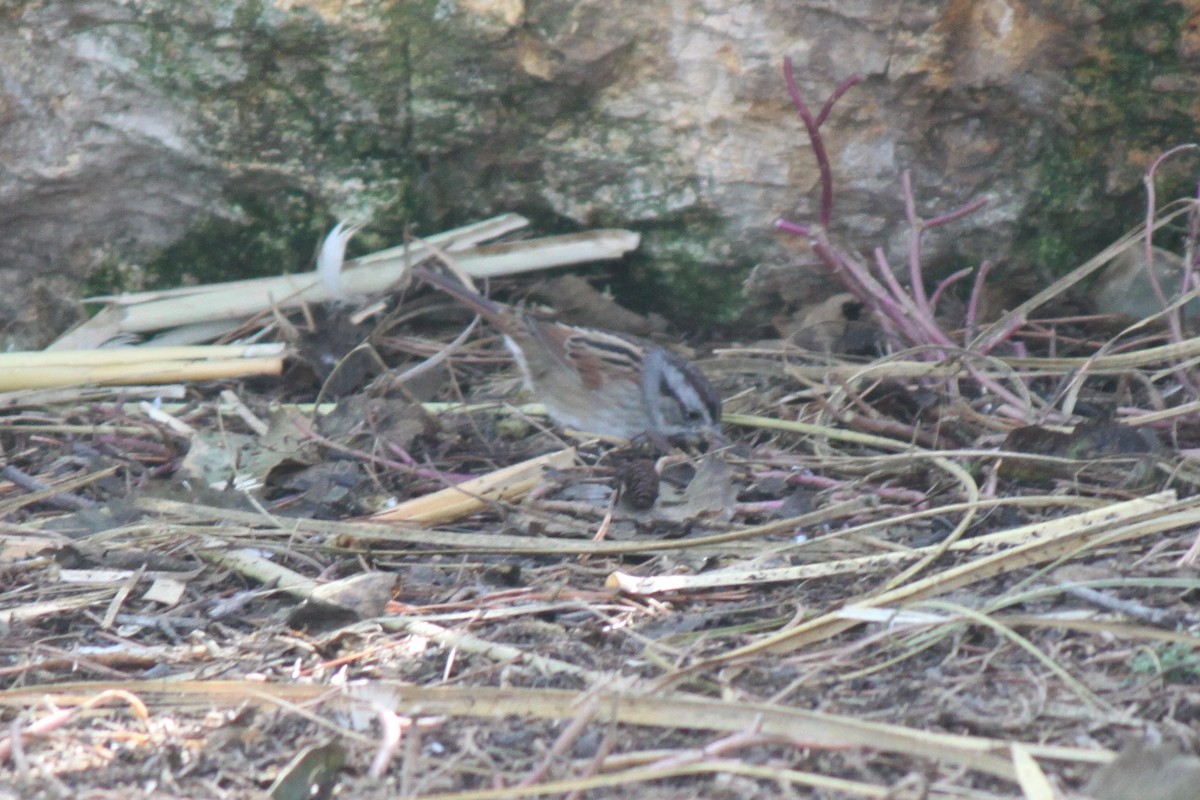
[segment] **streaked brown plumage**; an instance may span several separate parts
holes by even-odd
[[[539,320],[515,308],[493,301],[451,278],[417,267],[413,275],[455,298],[495,326],[502,334],[523,375],[526,384],[557,424],[581,431],[629,439],[646,435],[655,440],[709,440],[718,434],[722,402],[711,384],[693,364],[653,343],[637,337]]]

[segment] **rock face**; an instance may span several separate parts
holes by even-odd
[[[0,230],[4,245],[0,266],[0,328],[9,347],[35,346],[76,318],[79,280],[107,259],[139,258],[179,236],[198,212],[202,213],[220,197],[220,170],[195,141],[198,129],[185,104],[157,90],[138,75],[136,62],[121,50],[130,44],[129,14],[117,3],[66,3],[7,5],[0,31]]]
[[[39,346],[77,314],[78,283],[102,267],[106,276],[179,270],[167,280],[303,269],[322,230],[343,214],[374,215],[362,247],[394,244],[408,221],[425,231],[507,209],[531,215],[541,231],[596,225],[636,227],[647,257],[631,269],[674,311],[715,311],[714,299],[731,300],[752,266],[763,265],[748,294],[775,302],[807,296],[826,276],[803,273],[804,249],[772,232],[776,217],[812,221],[818,200],[816,164],[780,77],[782,57],[793,58],[802,93],[816,110],[836,84],[855,72],[864,78],[836,107],[824,127],[836,182],[834,228],[865,251],[881,247],[901,265],[906,231],[899,176],[911,169],[918,211],[928,217],[983,195],[987,208],[926,238],[930,271],[1011,258],[1014,268],[1079,258],[1141,219],[1139,184],[1147,163],[1194,131],[1200,1],[1131,3],[1037,0],[762,0],[659,0],[615,4],[608,0],[223,1],[187,5],[163,0],[10,0],[0,11],[0,224],[6,246],[0,265],[0,326],[7,348]]]

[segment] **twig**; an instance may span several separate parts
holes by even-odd
[[[51,491],[51,486],[37,479],[13,465],[8,465],[0,469],[0,474],[16,485],[33,492],[47,492]],[[90,499],[68,492],[64,491],[44,497],[43,502],[51,506],[73,511],[78,510],[96,508],[96,503]]]
[[[525,788],[533,786],[542,781],[548,774],[555,760],[564,756],[584,732],[597,714],[597,700],[593,697],[586,700],[579,711],[560,734],[546,753],[540,764],[517,783],[514,788]]]
[[[1169,612],[1151,608],[1140,603],[1120,599],[1098,590],[1087,587],[1063,585],[1068,593],[1086,602],[1106,610],[1115,611],[1159,627],[1168,628],[1174,628],[1178,620]]]
[[[762,718],[756,718],[748,729],[718,738],[700,749],[682,750],[667,758],[662,759],[650,767],[661,769],[677,767],[683,764],[701,762],[714,757],[719,757],[727,753],[753,746],[781,741],[781,737],[762,734]]]

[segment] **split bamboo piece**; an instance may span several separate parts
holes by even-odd
[[[364,521],[377,522],[413,522],[434,525],[459,519],[487,508],[489,501],[517,499],[528,492],[538,481],[546,469],[571,467],[575,460],[575,448],[568,448],[525,461],[408,501],[386,511],[373,515]]]
[[[525,218],[509,214],[428,237],[402,246],[394,247],[348,262],[340,276],[339,293],[355,295],[381,292],[403,278],[411,266],[433,255],[435,248],[453,252],[456,265],[474,277],[510,274],[590,261],[617,258],[638,245],[639,235],[627,230],[604,230],[478,247],[476,243],[508,233],[527,224]],[[123,334],[140,334],[166,329],[248,318],[268,310],[336,299],[331,289],[325,285],[315,271],[201,286],[92,298],[111,305],[51,345],[50,350],[84,349]]]

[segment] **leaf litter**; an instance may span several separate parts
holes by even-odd
[[[340,306],[315,310],[324,282],[234,323],[239,337],[283,340],[293,355],[281,378],[238,377],[183,384],[138,362],[136,383],[101,389],[39,379],[0,395],[0,713],[6,723],[0,754],[22,798],[129,792],[150,796],[518,797],[523,796],[992,798],[1064,796],[1182,800],[1196,768],[1200,496],[1196,494],[1198,340],[1178,314],[1196,292],[1162,293],[1164,313],[1149,321],[1051,312],[1082,279],[1149,243],[1139,231],[1011,310],[985,313],[989,265],[981,265],[955,319],[942,313],[964,271],[929,286],[921,264],[920,234],[976,211],[980,203],[921,219],[909,181],[902,186],[913,238],[904,282],[878,249],[868,260],[830,238],[833,192],[827,175],[818,225],[786,223],[850,295],[777,321],[785,336],[746,346],[706,346],[691,353],[726,396],[726,445],[704,453],[617,446],[553,429],[513,391],[512,370],[492,333],[457,337],[469,320],[440,298],[392,286],[341,291]],[[574,281],[541,290],[596,317],[617,319],[611,300]],[[821,125],[852,80],[812,116],[787,69],[790,89],[821,161]],[[113,301],[162,318],[201,289]],[[457,258],[444,235],[377,259]],[[470,226],[469,248],[514,228],[507,219]],[[1191,202],[1151,210],[1150,230],[1195,212]],[[122,334],[110,313],[70,342]],[[644,336],[660,323],[620,310]],[[512,254],[510,245],[462,260]]]

